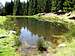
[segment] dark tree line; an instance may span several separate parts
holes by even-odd
[[[13,15],[15,12],[15,15],[32,15],[40,13],[47,13],[52,12],[56,12],[60,10],[68,12],[74,10],[75,10],[75,0],[27,0],[27,2],[20,2],[20,0],[14,0],[17,2],[14,2],[11,0],[11,2],[6,2],[4,7],[1,7],[0,5],[0,15]],[[1,6],[1,2],[0,4]]]

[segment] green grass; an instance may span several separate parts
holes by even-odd
[[[2,23],[8,19],[4,16],[0,16],[0,24],[4,24]]]
[[[75,56],[75,40],[71,40],[73,41],[70,43],[67,42],[66,45],[68,46],[61,48],[57,48],[57,54],[56,52],[55,56]]]
[[[16,48],[18,48],[16,44],[16,39],[18,37],[14,34],[9,34],[9,30],[6,30],[5,27],[1,28],[0,26],[0,56],[19,56],[16,52]],[[7,18],[4,16],[2,17],[1,15],[0,18],[0,25],[4,26],[4,22],[9,18]]]

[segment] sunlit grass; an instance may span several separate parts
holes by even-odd
[[[20,55],[16,54],[16,47],[17,49],[16,40],[17,36],[14,34],[10,33],[10,31],[5,29],[5,27],[1,28],[3,25],[4,27],[4,23],[8,18],[7,19],[4,15],[3,18],[1,15],[0,17],[0,25],[2,25],[0,28],[0,56],[18,56]]]
[[[0,16],[0,24],[3,24],[4,20],[5,22],[7,18],[4,16]]]
[[[75,56],[75,40],[71,40],[73,41],[70,43],[66,42],[68,43],[64,43],[66,44],[66,47],[58,48],[56,49],[57,51],[55,55],[56,56]]]
[[[5,29],[0,29],[0,56],[15,56],[16,54],[16,47],[17,49],[15,38],[16,40],[17,36],[13,34],[9,34],[8,32],[10,32],[5,30]]]

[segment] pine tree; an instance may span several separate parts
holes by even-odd
[[[13,10],[14,4],[12,0],[11,0],[10,5],[11,9],[11,13],[9,14],[13,15]]]
[[[51,12],[52,5],[52,1],[51,0],[47,0],[46,2],[45,11],[46,13]]]
[[[33,14],[37,14],[38,13],[37,10],[37,0],[34,0],[33,10]]]
[[[56,11],[61,10],[63,11],[63,3],[66,1],[64,0],[58,0],[57,7],[56,6]]]
[[[13,12],[13,15],[16,15],[17,7],[17,0],[14,0]]]
[[[22,4],[23,14],[24,15],[26,15],[26,5],[25,0]]]
[[[28,15],[29,11],[29,1],[27,0],[26,10],[27,8],[26,12],[26,15]]]
[[[22,11],[22,2],[21,4],[20,0],[17,0],[17,8],[16,15],[22,15],[23,14]]]

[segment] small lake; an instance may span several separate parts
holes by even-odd
[[[60,44],[65,41],[65,36],[63,35],[67,32],[68,32],[67,26],[64,25],[64,24],[56,22],[41,21],[40,21],[36,19],[32,18],[14,18],[16,19],[11,18],[10,20],[10,18],[4,23],[8,23],[5,25],[6,29],[17,31],[16,32],[19,37],[19,40],[21,44],[20,45],[18,49],[19,49],[19,53],[21,53],[21,56],[25,56],[26,54],[29,56],[31,56],[27,54],[30,54],[31,52],[32,56],[34,55],[32,54],[37,54],[40,52],[36,50],[35,48],[38,48],[37,47],[37,43],[39,39],[43,38],[45,42],[46,41],[49,41],[47,42],[51,45],[47,45],[49,46],[53,49],[54,49]],[[32,47],[34,48],[34,49],[28,49]]]
[[[54,46],[55,44],[55,46],[59,44],[58,42],[60,42],[60,43],[64,41],[61,40],[64,39],[63,36],[64,38],[63,34],[69,30],[65,27],[64,26],[64,25],[60,23],[60,24],[56,22],[51,23],[53,22],[39,21],[35,19],[22,18],[18,18],[17,20],[16,18],[16,22],[17,26],[20,30],[20,39],[19,37],[21,44],[22,42],[23,47],[25,45],[23,44],[28,44],[30,46],[36,46],[37,44],[37,42],[39,38],[43,38],[45,40],[51,42]],[[59,40],[60,41],[58,41],[58,40]]]

